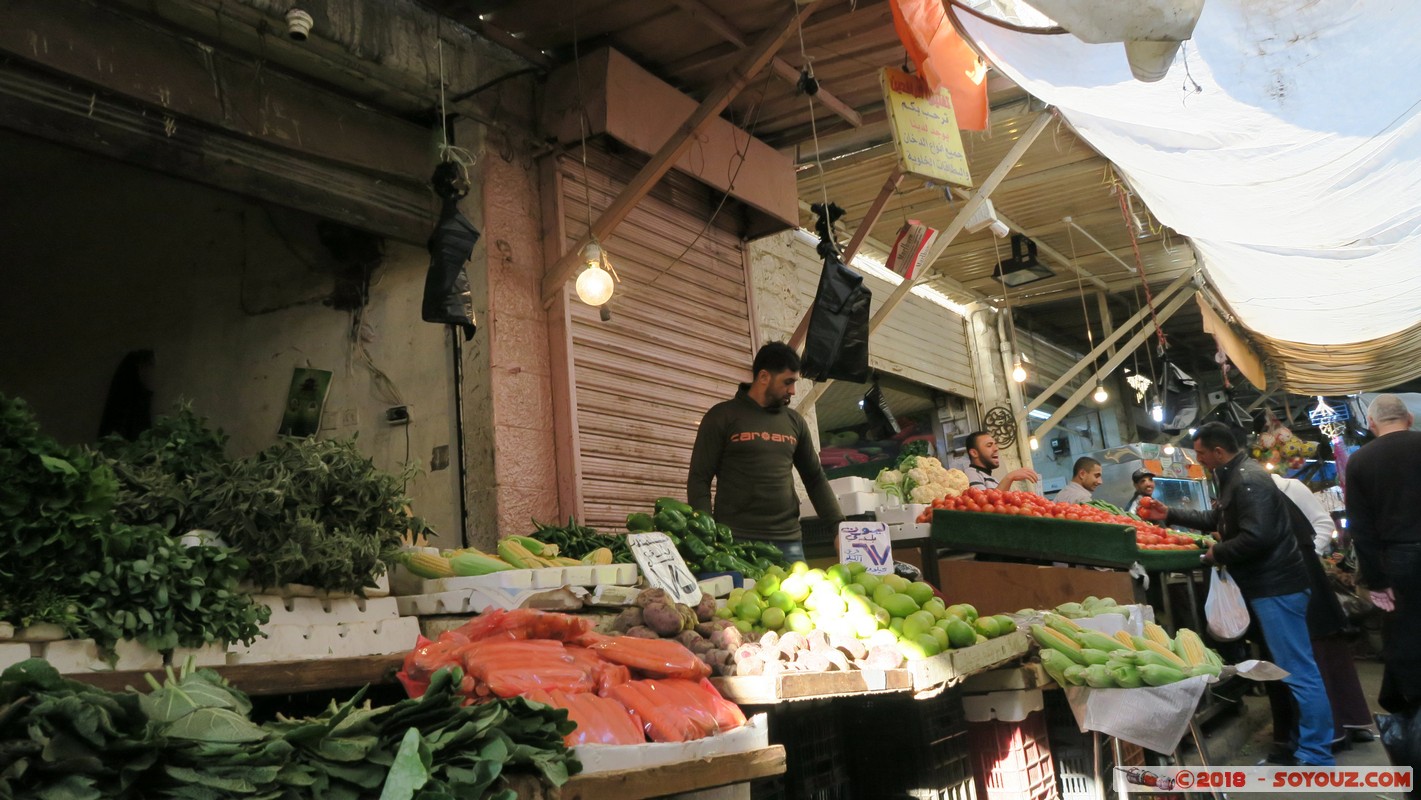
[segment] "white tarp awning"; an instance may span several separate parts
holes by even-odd
[[[1206,0],[1198,25],[1163,81],[1145,84],[1132,79],[1122,44],[1086,44],[1071,35],[1040,35],[1009,30],[965,14],[955,14],[958,24],[991,62],[1032,94],[1055,106],[1090,144],[1114,162],[1159,220],[1193,240],[1212,285],[1270,353],[1290,388],[1320,387],[1333,380],[1375,382],[1358,374],[1358,364],[1329,364],[1368,342],[1376,366],[1376,347],[1391,348],[1391,374],[1374,379],[1397,382],[1421,372],[1421,156],[1421,3],[1405,0]],[[1313,360],[1290,376],[1287,359]],[[1050,24],[1028,8],[1027,24]],[[1330,391],[1353,391],[1365,386],[1331,386]]]

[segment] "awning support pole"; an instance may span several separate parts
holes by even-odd
[[[968,220],[997,187],[1051,122],[1054,115],[1048,110],[1041,112],[959,211],[952,221],[937,238],[925,261],[925,266],[910,280],[904,280],[873,314],[869,323],[869,338],[915,287],[935,271],[937,262],[943,252],[963,229]],[[803,412],[811,408],[833,382],[825,381],[817,384],[796,407]]]
[[[1094,391],[1094,384],[1087,382],[1080,387],[1045,421],[1031,434],[1039,438],[1044,435],[1057,425],[1089,395]],[[1108,374],[1121,364],[1138,346],[1154,334],[1154,325],[1148,325],[1141,328],[1115,355],[1110,357],[1101,367],[1099,374],[1104,375]],[[1168,319],[1192,298],[1192,293],[1181,293],[1158,311],[1158,318],[1162,322]],[[1121,332],[1128,329],[1121,327]]]

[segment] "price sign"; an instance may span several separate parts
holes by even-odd
[[[651,587],[664,589],[676,602],[695,607],[701,600],[702,594],[698,582],[669,538],[662,532],[628,534],[627,540],[635,559]]]
[[[890,534],[887,522],[844,521],[839,524],[838,540],[841,563],[862,563],[869,574],[880,575],[891,574],[894,570]]]

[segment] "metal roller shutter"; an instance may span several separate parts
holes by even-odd
[[[612,320],[603,322],[597,309],[575,301],[572,305],[572,343],[584,524],[610,529],[623,527],[627,513],[646,510],[657,496],[685,497],[685,480],[698,423],[709,407],[732,396],[739,382],[747,379],[753,346],[743,241],[732,228],[736,215],[728,204],[709,228],[705,227],[721,196],[688,177],[672,172],[643,200],[604,245],[621,280],[610,306]],[[588,147],[588,182],[580,159],[562,158],[564,231],[570,248],[587,227],[588,188],[594,216],[607,206],[635,173],[639,163]]]

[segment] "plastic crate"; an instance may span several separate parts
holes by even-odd
[[[845,767],[846,756],[837,711],[831,700],[817,700],[778,704],[769,713],[769,739],[771,743],[784,745],[786,752],[786,771],[776,785],[752,786],[752,796],[772,800],[852,800],[850,779]]]
[[[977,800],[966,724],[959,690],[946,690],[936,697],[920,700],[904,696],[869,697],[842,702],[840,706],[840,725],[852,734],[853,743],[846,762],[855,797],[888,800]]]
[[[1036,710],[1019,722],[990,721],[969,723],[969,731],[978,795],[983,800],[1057,800],[1059,796],[1044,712]]]

